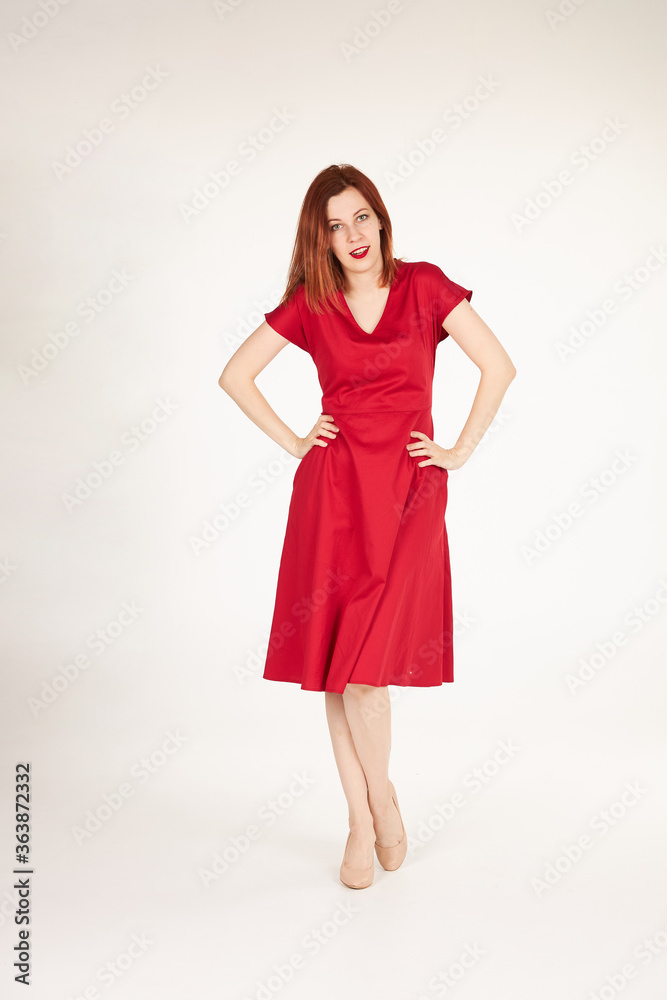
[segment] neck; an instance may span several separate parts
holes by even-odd
[[[351,297],[363,297],[371,295],[384,287],[380,284],[382,275],[382,261],[380,260],[376,268],[371,271],[360,273],[357,272],[353,273],[347,272],[345,275],[346,283],[344,289],[345,293]]]

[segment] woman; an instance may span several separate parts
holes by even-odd
[[[473,292],[450,280],[437,265],[394,258],[390,217],[375,185],[355,167],[345,164],[326,167],[311,183],[301,209],[287,288],[281,301],[231,357],[218,382],[256,425],[300,462],[294,477],[264,678],[299,683],[304,690],[322,690],[335,759],[349,808],[349,832],[340,871],[341,882],[352,888],[366,888],[374,879],[374,849],[385,870],[396,870],[406,857],[407,837],[388,769],[391,740],[389,685],[433,686],[453,681],[451,581],[445,515],[449,470],[460,470],[491,423],[516,372],[508,354],[469,302]],[[301,438],[278,417],[254,383],[259,373],[290,341],[313,356],[323,393],[322,411],[311,430]],[[450,335],[482,372],[468,419],[453,447],[443,448],[432,439],[431,398],[436,346]]]

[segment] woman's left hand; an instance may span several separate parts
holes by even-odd
[[[420,440],[409,443],[406,447],[412,456],[428,456],[427,459],[418,463],[420,467],[434,465],[447,470],[457,470],[464,464],[465,460],[454,448],[444,449],[429,438],[424,432],[410,431],[411,435],[419,438]]]

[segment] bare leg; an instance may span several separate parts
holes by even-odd
[[[368,800],[368,789],[365,774],[356,751],[345,713],[342,693],[325,692],[325,708],[336,762],[344,793],[348,804],[350,837],[345,857],[348,864],[353,867],[366,868],[373,862],[375,833],[374,835],[373,819]]]
[[[388,771],[391,743],[391,704],[387,687],[377,687],[366,685],[348,684],[343,694],[346,715],[356,750],[367,780],[369,805],[373,816],[376,838],[381,846],[393,846],[401,839],[402,831],[401,821],[391,799]]]
[[[388,767],[391,744],[391,715],[388,688],[365,685],[348,684],[343,694],[325,693],[328,720],[336,761],[349,808],[351,836],[347,854],[347,863],[356,867],[366,867],[371,863],[374,839],[382,846],[392,846],[400,840],[402,833],[400,819],[391,799],[388,774]]]

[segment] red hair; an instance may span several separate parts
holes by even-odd
[[[323,305],[343,309],[335,299],[327,300],[345,286],[344,270],[330,247],[330,234],[327,218],[327,206],[329,199],[349,188],[356,188],[381,221],[380,244],[383,261],[382,286],[392,283],[397,270],[397,261],[393,255],[392,226],[387,210],[376,186],[371,180],[351,164],[331,164],[318,173],[308,188],[301,207],[290,265],[286,290],[279,304],[286,303],[303,283],[306,305],[312,311],[321,315]]]

